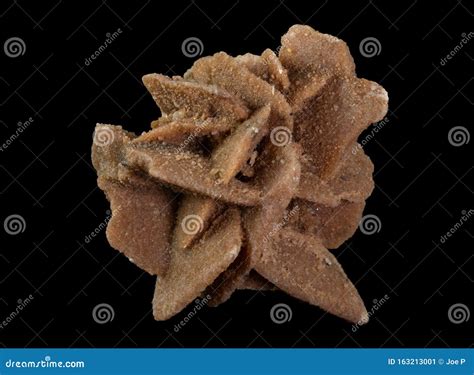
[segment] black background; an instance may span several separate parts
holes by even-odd
[[[22,215],[27,225],[23,233],[13,236],[0,229],[0,321],[16,309],[17,301],[33,294],[34,300],[0,332],[0,344],[7,347],[356,347],[470,347],[473,343],[472,320],[456,325],[448,319],[448,310],[454,303],[462,303],[472,310],[473,256],[472,217],[444,244],[439,240],[472,206],[472,142],[458,147],[449,144],[448,131],[456,125],[472,130],[473,64],[472,40],[442,67],[440,61],[461,41],[461,34],[472,31],[474,7],[468,2],[389,2],[243,1],[173,2],[1,2],[1,43],[16,35],[26,43],[25,54],[12,59],[0,51],[1,143],[15,133],[18,121],[35,120],[6,150],[0,152],[0,221],[13,214]],[[230,301],[216,309],[204,309],[176,334],[172,328],[187,314],[186,310],[168,322],[155,322],[150,314],[154,280],[108,246],[104,232],[88,244],[83,239],[105,219],[108,203],[96,184],[96,176],[90,161],[91,136],[96,122],[118,124],[140,133],[160,113],[139,79],[146,73],[182,74],[195,60],[182,55],[181,44],[188,37],[198,37],[204,45],[203,56],[223,50],[233,55],[278,48],[280,36],[294,23],[306,23],[323,32],[335,35],[347,41],[356,62],[358,75],[381,83],[390,94],[389,123],[364,148],[375,164],[375,189],[364,212],[380,217],[381,231],[371,236],[359,232],[335,252],[369,308],[387,293],[389,299],[374,315],[369,324],[353,333],[350,324],[280,293],[238,292]],[[290,305],[293,314],[290,322],[276,325],[270,318],[270,308],[278,302]],[[114,321],[98,325],[92,318],[92,309],[99,303],[109,303],[115,311]],[[359,44],[365,37],[377,37],[382,48],[379,54],[368,59],[359,52]],[[85,66],[86,59],[119,27],[123,32],[91,65]]]

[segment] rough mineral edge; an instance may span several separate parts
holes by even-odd
[[[248,206],[252,206],[260,204],[262,199],[262,192],[260,188],[239,181],[234,179],[225,185],[219,183],[212,176],[211,172],[212,168],[210,160],[202,156],[188,152],[179,151],[159,145],[152,147],[134,145],[127,148],[125,158],[126,162],[131,166],[142,170],[159,181],[174,187],[183,192],[192,192],[224,201],[228,203]]]
[[[246,243],[238,257],[226,271],[207,289],[213,297],[211,304],[216,306],[226,301],[245,281],[249,273],[260,258],[265,249],[271,245],[270,239],[274,231],[283,226],[282,218],[286,208],[294,195],[299,184],[300,172],[299,156],[301,151],[297,145],[291,144],[284,147],[274,147],[270,144],[262,155],[259,167],[260,171],[259,175],[262,186],[266,186],[265,197],[262,206],[246,209],[243,214],[244,221],[243,225],[246,235]]]
[[[214,199],[208,197],[185,194],[182,198],[177,211],[176,220],[173,237],[173,250],[178,251],[188,248],[204,234],[209,227],[212,221],[222,210],[223,206]]]
[[[161,74],[149,74],[142,77],[144,84],[161,110],[165,117],[178,110],[184,112],[186,117],[197,118],[216,117],[220,117],[222,121],[226,121],[233,122],[246,119],[249,113],[248,109],[241,100],[230,94],[225,90],[220,87],[209,85],[198,84],[181,80],[173,80]]]
[[[362,300],[354,286],[347,277],[336,258],[326,249],[322,245],[316,237],[301,234],[286,228],[280,231],[278,235],[272,238],[273,246],[272,251],[266,251],[263,255],[259,264],[254,267],[262,276],[270,280],[279,288],[289,294],[317,306],[330,313],[354,323],[362,324],[368,322],[368,315]],[[295,252],[299,256],[294,256]]]
[[[97,124],[92,151],[92,162],[98,173],[98,185],[105,193],[110,203],[112,214],[107,226],[106,235],[111,246],[123,253],[138,266],[153,275],[164,275],[167,271],[170,259],[170,242],[173,220],[175,194],[162,186],[155,184],[146,178],[132,172],[122,165],[124,146],[134,139],[134,134],[123,130],[120,126]]]
[[[173,253],[169,270],[165,276],[157,279],[153,303],[153,314],[156,320],[166,320],[178,313],[202,293],[206,287],[210,284],[232,263],[239,253],[242,243],[241,219],[238,209],[229,209],[216,220],[201,240],[189,251],[179,251]]]
[[[289,219],[288,226],[302,233],[312,234],[320,239],[324,247],[331,249],[335,249],[342,245],[346,240],[353,236],[358,227],[365,205],[365,201],[357,202],[341,201],[340,204],[334,207],[325,206],[308,201],[299,199],[295,199],[292,203],[292,208],[288,210],[294,215],[288,215]]]
[[[374,169],[373,164],[368,156],[361,149],[354,155],[348,151],[340,164],[342,164],[335,176],[328,180],[324,180],[317,175],[312,169],[311,160],[302,159],[302,173],[301,180],[296,197],[304,199],[319,204],[331,207],[339,205],[342,201],[359,202],[365,201],[370,195],[374,188],[374,184],[372,176]]]
[[[268,120],[271,108],[268,104],[257,111],[246,121],[236,127],[235,131],[226,138],[213,152],[211,156],[212,168],[212,174],[222,183],[227,184],[240,172],[251,155],[257,145],[268,132]]]
[[[358,136],[367,126],[383,118],[387,110],[388,96],[385,90],[375,83],[356,77],[354,63],[347,45],[342,41],[332,36],[320,33],[308,26],[294,25],[282,38],[282,47],[279,52],[279,57],[284,67],[288,70],[292,88],[288,96],[295,118],[295,139],[302,144],[306,155],[311,161],[316,175],[324,180],[328,180],[335,175],[345,152],[349,145],[354,143]]]
[[[193,66],[184,75],[185,79],[205,84],[214,84],[223,88],[235,96],[241,98],[250,109],[254,110],[270,104],[272,108],[272,117],[271,124],[284,126],[291,130],[293,127],[293,121],[291,115],[291,109],[285,97],[269,83],[258,77],[247,69],[236,60],[222,51],[212,56],[204,57],[195,62]]]

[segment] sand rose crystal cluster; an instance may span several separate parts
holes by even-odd
[[[363,301],[331,250],[337,248],[356,231],[367,199],[373,189],[373,165],[357,142],[358,135],[371,124],[382,119],[386,115],[388,98],[386,91],[376,83],[357,77],[353,60],[346,43],[332,36],[320,33],[307,26],[295,25],[283,36],[277,54],[267,48],[261,55],[248,54],[233,57],[223,52],[198,59],[183,76],[145,75],[142,81],[161,111],[161,117],[151,122],[150,130],[138,135],[116,125],[98,124],[95,130],[91,158],[98,175],[98,184],[110,202],[112,214],[106,231],[110,245],[128,257],[134,264],[157,278],[153,301],[153,316],[159,321],[171,318],[200,296],[211,296],[210,303],[217,305],[225,301],[238,289],[269,289],[280,290],[351,322],[366,323],[368,316]]]

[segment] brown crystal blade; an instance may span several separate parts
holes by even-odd
[[[290,84],[287,70],[283,66],[278,58],[272,50],[266,49],[261,56],[254,55],[249,53],[235,57],[235,59],[238,63],[246,67],[247,69],[258,77],[275,86],[280,92],[284,92],[289,88]]]
[[[370,124],[382,119],[387,110],[387,98],[385,90],[375,83],[362,79],[348,78],[334,81],[329,84],[321,95],[313,99],[309,105],[295,115],[295,138],[302,146],[305,151],[305,156],[312,165],[315,174],[325,180],[331,178],[336,172],[348,147],[354,143],[361,132]]]
[[[108,223],[106,232],[107,238],[111,246],[123,253],[136,265],[152,275],[165,275],[168,269],[170,260],[170,247],[171,235],[174,223],[173,219],[175,207],[174,203],[175,195],[170,191],[158,185],[144,181],[139,187],[120,183],[100,176],[98,182],[99,187],[104,191],[110,203],[112,216]]]
[[[256,272],[256,271],[252,270],[242,281],[238,288],[240,290],[268,291],[273,291],[278,290],[272,283]]]
[[[246,230],[248,245],[250,249],[251,264],[255,263],[263,251],[270,243],[270,239],[279,228],[285,224],[283,215],[296,191],[300,180],[300,164],[299,162],[300,150],[295,144],[290,144],[284,147],[267,146],[260,159],[257,167],[258,171],[258,175],[262,186],[265,186],[263,203],[260,207],[256,207],[246,210],[244,214],[244,227]]]
[[[374,187],[374,183],[372,177],[373,169],[373,165],[370,159],[365,154],[355,143],[352,149],[357,149],[357,152],[353,153],[348,149],[335,176],[326,181],[319,177],[315,171],[312,163],[304,158],[302,160],[302,167],[301,180],[296,196],[322,205],[334,207],[338,205],[344,200],[352,202],[362,202],[370,195]]]
[[[133,133],[123,130],[121,126],[110,125],[106,124],[97,124],[94,133],[92,149],[92,163],[97,172],[98,176],[113,179],[117,179],[117,166],[123,161],[124,145],[128,144],[136,137]]]
[[[142,79],[144,84],[161,110],[164,116],[169,115],[178,110],[183,112],[185,117],[197,118],[218,117],[228,118],[230,122],[245,119],[248,114],[248,110],[241,100],[233,96],[223,89],[219,87],[194,83],[183,80],[173,80],[166,76],[159,74],[147,74]]]
[[[164,142],[177,145],[180,145],[191,142],[195,139],[208,135],[213,135],[229,131],[239,123],[233,122],[227,122],[218,117],[213,118],[208,118],[205,120],[198,120],[187,118],[160,123],[151,130],[140,135],[134,141],[135,143],[144,142]]]
[[[288,221],[284,218],[285,210],[297,188],[300,174],[299,161],[300,150],[294,143],[283,147],[275,147],[269,143],[263,152],[258,166],[260,182],[265,188],[265,197],[261,206],[246,209],[243,214],[243,225],[246,236],[246,245],[242,250],[235,262],[223,273],[212,287],[209,293],[214,296],[212,304],[227,300],[249,274],[254,264],[258,262],[262,254],[271,244],[270,238]]]
[[[232,263],[239,253],[242,242],[241,220],[238,209],[229,209],[216,219],[202,238],[188,251],[178,251],[173,253],[168,273],[163,277],[159,277],[157,281],[153,301],[153,313],[156,320],[166,320],[179,312],[196,298]]]
[[[314,235],[320,239],[324,247],[331,249],[337,248],[355,233],[361,218],[365,205],[365,201],[357,202],[353,202],[343,201],[335,207],[330,207],[299,199],[295,199],[292,203],[291,211],[296,215],[290,215],[289,226],[303,233]]]
[[[268,68],[265,62],[261,56],[252,54],[247,52],[246,54],[237,56],[233,59],[242,65],[255,75],[260,78],[265,79],[268,75]]]
[[[276,86],[282,92],[286,91],[290,87],[290,83],[287,70],[282,64],[278,58],[272,50],[266,49],[262,54],[262,59],[267,66],[268,72],[268,76],[267,81],[272,84]]]
[[[354,323],[364,323],[368,321],[368,315],[362,300],[354,286],[347,277],[336,258],[324,247],[316,237],[305,235],[289,229],[285,228],[272,238],[272,251],[265,251],[259,263],[255,268],[260,274],[285,292],[295,297],[320,307],[326,311]]]
[[[142,170],[163,183],[173,186],[179,190],[196,193],[237,205],[252,206],[260,203],[262,193],[260,188],[241,182],[236,179],[231,180],[227,185],[221,184],[212,176],[212,166],[209,158],[179,148],[156,144],[152,145],[140,144],[133,144],[128,147],[125,158],[128,165]]]
[[[279,51],[279,58],[283,66],[288,70],[288,74],[291,82],[291,88],[288,94],[288,99],[294,112],[300,110],[308,99],[318,95],[327,83],[331,80],[334,75],[351,76],[355,76],[355,68],[353,60],[347,45],[341,40],[333,36],[317,32],[309,26],[295,25],[283,36],[281,41],[282,45]]]
[[[214,84],[225,89],[232,94],[240,98],[246,103],[249,108],[254,110],[270,104],[272,108],[272,117],[271,124],[276,124],[292,129],[293,125],[291,114],[291,109],[284,96],[269,83],[258,77],[247,69],[235,59],[225,53],[221,52],[211,56],[202,58],[195,62],[192,68],[185,73],[185,78],[194,81],[205,84]]]
[[[307,26],[295,25],[282,38],[282,47],[279,54],[280,59],[289,72],[292,89],[288,97],[295,114],[295,138],[303,146],[306,156],[314,167],[316,176],[327,180],[336,173],[345,151],[349,145],[355,142],[359,134],[371,123],[381,120],[387,111],[388,96],[384,89],[375,83],[362,79],[358,79],[355,75],[354,63],[346,44],[333,36],[322,34]]]
[[[227,301],[243,282],[251,270],[249,259],[250,259],[246,245],[243,245],[239,254],[239,255],[231,265],[208,287],[204,293],[204,295],[210,295],[212,298],[209,303],[210,306],[215,307]]]
[[[257,145],[268,132],[268,120],[270,113],[270,106],[268,105],[256,111],[248,120],[238,126],[213,152],[211,158],[213,173],[215,177],[225,184],[229,183],[242,169]]]
[[[208,304],[212,307],[216,307],[229,300],[235,291],[240,290],[269,291],[274,291],[278,290],[272,283],[265,279],[255,271],[253,270],[247,273],[238,272],[238,269],[233,268],[234,272],[233,277],[229,277],[228,270],[219,276],[212,285],[207,288],[203,295],[210,295],[211,298]],[[226,274],[227,279],[223,279],[224,274]],[[237,259],[231,266],[236,262],[237,262]]]
[[[261,158],[257,167],[260,182],[265,188],[263,202],[261,206],[255,207],[245,210],[244,215],[244,227],[246,232],[247,244],[249,248],[249,262],[250,266],[257,262],[262,253],[270,244],[270,239],[285,223],[284,215],[285,211],[296,191],[300,180],[300,164],[299,162],[300,150],[298,146],[293,143],[283,147],[277,147],[269,144],[262,154]]]

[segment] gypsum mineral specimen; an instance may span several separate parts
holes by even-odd
[[[333,36],[320,33],[307,26],[295,25],[283,36],[278,56],[268,48],[260,56],[251,54],[232,57],[223,52],[199,59],[183,76],[168,77],[158,74],[146,74],[142,81],[161,110],[161,117],[151,123],[151,130],[140,135],[123,130],[121,126],[98,124],[94,134],[92,160],[98,174],[98,185],[105,192],[113,213],[106,230],[110,245],[126,255],[134,264],[157,278],[153,302],[154,317],[158,320],[168,320],[201,295],[212,296],[210,303],[215,306],[225,301],[238,289],[280,290],[351,322],[366,323],[368,315],[360,296],[329,249],[336,248],[355,233],[368,197],[373,189],[373,165],[357,142],[358,135],[371,124],[382,119],[387,111],[388,97],[386,91],[376,83],[356,77],[353,59],[346,44]]]

